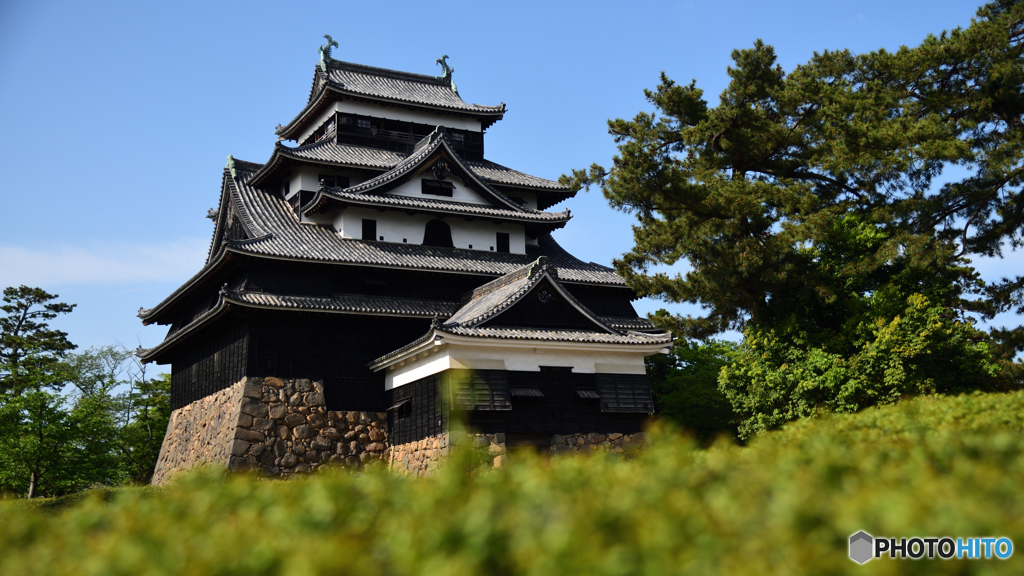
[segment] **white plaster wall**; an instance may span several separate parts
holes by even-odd
[[[421,355],[400,365],[391,366],[385,369],[385,387],[389,390],[449,369],[486,369],[539,372],[541,366],[572,367],[573,373],[630,374],[645,374],[644,351],[575,350],[545,346],[544,342],[537,342],[537,347],[505,346],[471,346],[456,344],[443,344],[426,349]]]
[[[329,118],[335,113],[335,106],[328,106],[322,113],[318,115],[314,121],[307,125],[307,128],[298,135],[297,142],[302,142],[314,132]]]
[[[391,190],[387,193],[399,196],[466,203],[480,205],[492,205],[491,201],[486,199],[455,178],[449,176],[445,181],[450,182],[455,186],[452,198],[446,197],[430,195],[422,193],[422,179],[433,180],[429,171],[425,173],[425,177],[417,177]]]
[[[522,199],[525,203],[523,206],[529,209],[537,209],[537,199],[536,194],[527,192],[521,192],[518,190],[513,189],[513,191],[506,193],[507,196]]]
[[[328,172],[328,170],[321,170],[315,167],[305,166],[292,170],[290,181],[290,189],[289,198],[301,190],[312,191],[317,191],[319,186],[318,174]]]
[[[444,371],[450,368],[450,359],[446,350],[442,350],[443,347],[433,347],[426,355],[406,363],[402,366],[396,366],[385,370],[385,389],[389,390]]]
[[[422,244],[426,223],[436,218],[432,215],[422,214],[411,215],[392,210],[382,212],[371,208],[349,207],[331,216],[330,221],[341,236],[347,238],[361,238],[363,218],[377,220],[377,241],[383,235],[384,241],[399,243]],[[493,222],[476,219],[471,221],[451,216],[443,219],[451,229],[454,247],[485,251],[496,250],[496,232],[504,232],[510,234],[510,253],[525,254],[526,238],[524,226],[510,223],[494,224]]]
[[[440,125],[451,128],[481,132],[482,130],[481,123],[477,120],[450,115],[433,114],[428,112],[402,109],[395,107],[384,107],[362,102],[344,100],[336,102],[331,112],[335,110],[342,112],[412,122],[434,126]],[[315,128],[307,132],[312,133]]]
[[[526,348],[514,347],[469,346],[454,344],[449,344],[452,368],[474,368],[479,361],[500,359],[504,361],[506,369],[512,371],[540,371],[540,366],[572,367],[572,371],[578,373],[608,373],[645,374],[644,355],[642,351],[627,352],[599,350],[576,350],[553,347],[542,342],[537,342],[535,347]]]

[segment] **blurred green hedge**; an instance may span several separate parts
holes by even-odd
[[[452,459],[433,479],[411,479],[375,469],[363,474],[327,474],[294,481],[266,481],[204,473],[183,477],[173,488],[105,490],[81,498],[43,502],[7,501],[0,504],[0,574],[94,575],[363,574],[485,575],[506,574],[956,574],[1019,573],[1024,565],[1021,552],[1006,560],[873,560],[863,567],[847,559],[847,537],[861,528],[875,536],[1005,536],[1024,546],[1024,392],[922,398],[859,413],[802,420],[740,448],[722,442],[705,451],[669,432],[654,430],[653,448],[637,460],[626,462],[602,455],[540,461],[518,453],[503,470],[474,470],[468,460]]]

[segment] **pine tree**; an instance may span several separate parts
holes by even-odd
[[[1024,245],[1024,69],[1024,1],[997,1],[982,7],[968,28],[928,37],[918,47],[856,55],[844,50],[819,53],[787,74],[777,63],[774,50],[758,40],[751,49],[734,51],[729,84],[712,107],[694,81],[681,86],[663,74],[657,89],[644,91],[655,111],[608,122],[618,150],[610,170],[596,164],[561,178],[570,186],[600,186],[612,206],[635,216],[634,247],[613,264],[640,295],[702,305],[704,315],[675,316],[661,310],[654,319],[685,337],[704,339],[729,329],[747,330],[747,339],[770,339],[783,349],[778,358],[815,351],[846,361],[867,352],[877,324],[887,325],[924,307],[952,328],[1012,308],[1024,313],[1024,275],[985,285],[971,265],[970,258]],[[1002,358],[1005,366],[1024,345],[1024,328],[1016,327],[986,335],[972,328],[945,331],[946,338],[964,338],[960,352]],[[980,359],[966,381],[978,386],[1007,386],[1012,369],[992,371],[990,362]],[[761,410],[778,411],[780,399],[750,407],[730,389],[725,391],[737,409],[753,419]],[[741,379],[749,389],[768,386],[776,374],[763,366]],[[647,274],[652,266],[686,261],[692,268],[683,275]],[[895,390],[928,390],[922,382],[892,383],[873,398],[892,398]],[[955,165],[968,175],[939,185]],[[994,336],[1003,348],[974,346]],[[924,366],[933,361],[921,355],[914,360]],[[854,372],[849,378],[882,378]],[[842,405],[864,407],[861,401]]]

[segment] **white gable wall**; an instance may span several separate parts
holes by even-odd
[[[333,215],[331,223],[342,237],[359,239],[362,235],[362,219],[376,220],[378,242],[383,235],[385,242],[422,244],[426,223],[437,217],[426,214],[406,214],[395,210],[381,211],[371,208],[349,207]],[[524,225],[508,223],[494,224],[493,222],[477,219],[470,221],[454,216],[447,216],[442,220],[450,226],[454,247],[486,251],[496,250],[496,232],[502,232],[510,234],[510,253],[525,254],[526,238]]]
[[[574,349],[565,343],[543,342],[523,343],[519,345],[503,345],[499,343],[480,345],[469,345],[444,342],[426,349],[422,354],[399,365],[394,365],[385,369],[385,389],[389,390],[450,369],[501,370],[539,372],[541,367],[572,367],[573,373],[624,374],[645,374],[644,356],[655,352],[627,345],[597,347],[584,345]]]
[[[450,182],[455,186],[452,197],[436,196],[422,193],[422,180],[435,180],[428,169],[422,176],[414,178],[387,193],[394,195],[421,199],[449,201],[492,206],[492,202],[486,199],[456,178],[450,176],[444,180]]]

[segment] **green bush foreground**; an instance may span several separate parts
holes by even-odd
[[[411,479],[375,469],[364,474],[328,474],[295,481],[266,481],[202,473],[184,477],[172,488],[97,491],[76,501],[0,502],[0,574],[46,575],[249,574],[760,574],[1020,573],[1024,552],[1017,550],[1009,560],[892,561],[879,558],[862,567],[847,559],[847,538],[857,530],[888,536],[1009,536],[1018,547],[1024,545],[1024,392],[923,398],[861,413],[800,421],[741,448],[722,442],[705,451],[668,432],[654,431],[653,448],[636,461],[624,462],[603,456],[542,461],[518,454],[501,470],[470,472],[470,461],[451,460],[433,479]]]

